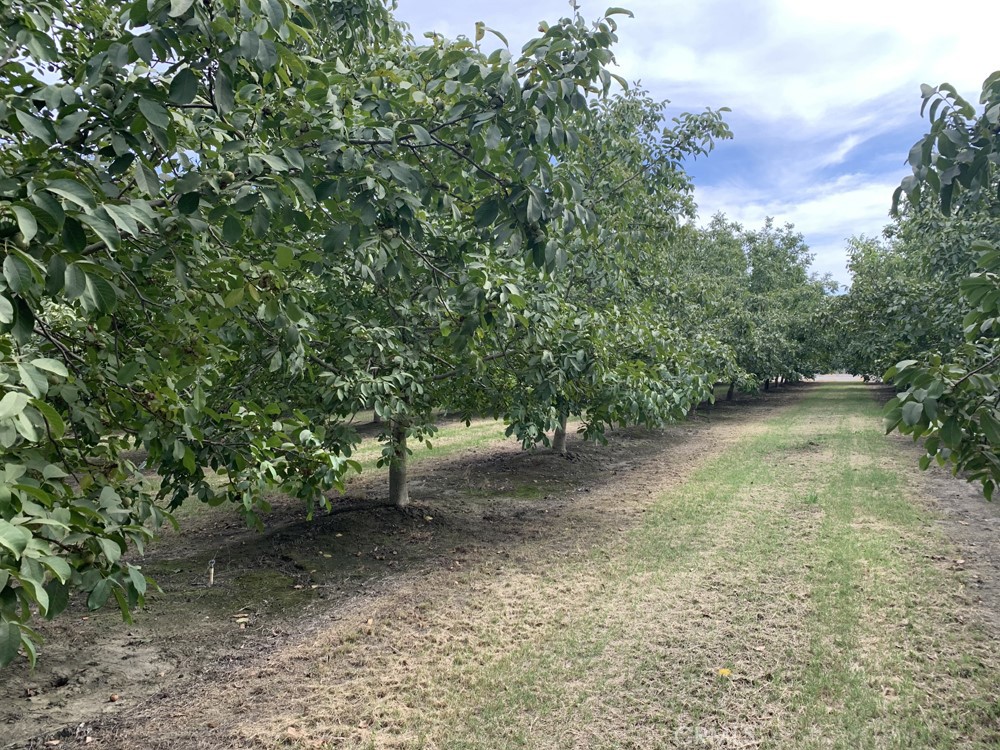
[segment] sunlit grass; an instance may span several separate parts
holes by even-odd
[[[924,552],[947,550],[908,491],[911,465],[879,431],[878,409],[864,387],[832,385],[813,390],[802,402],[771,419],[765,429],[705,465],[686,482],[660,498],[645,524],[611,557],[598,551],[585,563],[553,566],[552,580],[581,582],[599,574],[601,585],[584,587],[553,609],[574,613],[563,628],[550,622],[533,638],[476,671],[471,683],[449,684],[447,674],[438,678],[464,717],[441,735],[426,727],[435,748],[483,748],[752,746],[782,748],[995,747],[998,739],[993,650],[984,633],[957,625],[952,616],[954,579],[927,563]]]

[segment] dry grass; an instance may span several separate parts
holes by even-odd
[[[841,414],[822,403],[773,418],[762,433],[749,436],[661,498],[646,523],[604,546],[513,566],[486,562],[460,574],[440,573],[415,593],[397,591],[368,603],[273,667],[303,686],[272,712],[237,728],[243,742],[264,747],[482,748],[850,747],[980,745],[1000,738],[994,723],[968,719],[971,705],[989,706],[988,671],[996,667],[995,648],[977,630],[956,621],[955,582],[922,564],[914,550],[941,546],[913,506],[891,496],[902,488],[885,452],[872,452],[871,414]]]
[[[981,627],[958,574],[943,563],[950,551],[909,487],[910,465],[879,432],[877,413],[862,386],[818,387],[762,419],[726,419],[693,430],[688,446],[668,441],[662,454],[620,462],[615,480],[577,498],[538,535],[538,542],[456,555],[442,565],[385,581],[340,603],[335,611],[309,610],[314,620],[294,641],[217,685],[213,696],[173,702],[169,719],[183,727],[159,736],[147,725],[121,729],[120,746],[296,748],[539,748],[828,748],[995,747],[1000,740],[995,685],[997,646]]]

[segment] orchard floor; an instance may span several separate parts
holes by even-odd
[[[878,387],[833,380],[781,389],[716,408],[664,431],[618,430],[604,447],[571,440],[569,457],[522,452],[490,422],[443,433],[435,451],[411,467],[413,507],[404,513],[384,506],[383,474],[356,479],[334,510],[307,523],[297,505],[278,501],[263,535],[248,530],[227,509],[185,511],[182,534],[167,534],[142,562],[162,588],[128,626],[110,612],[71,611],[43,628],[46,641],[38,668],[12,667],[0,673],[0,748],[383,748],[1000,747],[1000,541],[1000,513],[971,487],[942,471],[918,472],[913,446],[879,434]],[[209,559],[215,560],[215,586],[205,585]]]

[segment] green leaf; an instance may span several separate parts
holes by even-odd
[[[16,110],[15,113],[17,119],[27,133],[41,140],[47,145],[51,146],[54,142],[54,130],[49,122],[40,119],[20,110]]]
[[[276,248],[275,255],[275,263],[278,268],[285,269],[292,265],[294,261],[294,250],[290,246],[284,245],[280,245]]]
[[[58,466],[54,464],[47,464],[43,469],[43,477],[48,480],[65,478],[70,476]]]
[[[914,426],[919,422],[923,414],[923,405],[915,401],[909,401],[902,406],[902,421],[909,426]]]
[[[87,607],[91,610],[96,610],[102,607],[107,601],[111,594],[113,585],[110,579],[102,578],[93,589],[87,599]]]
[[[485,145],[490,150],[496,150],[500,145],[502,138],[501,132],[495,123],[491,123],[486,132],[485,139]]]
[[[186,215],[193,214],[198,208],[200,201],[200,194],[197,192],[189,192],[184,194],[179,198],[177,206],[180,213]]]
[[[133,48],[141,59],[148,64],[152,63],[154,56],[151,44],[146,36],[136,36],[131,42]]]
[[[45,617],[50,620],[65,611],[69,603],[69,587],[65,582],[69,577],[58,580],[51,580],[45,584],[44,589],[49,599],[49,606]],[[70,567],[60,560],[67,569]]]
[[[15,319],[9,333],[20,345],[26,345],[32,338],[34,334],[34,329],[35,317],[31,308],[21,298],[13,301],[15,308]]]
[[[62,255],[54,252],[50,257],[45,276],[45,289],[48,294],[54,297],[64,290],[65,280],[66,263]]]
[[[993,414],[988,411],[980,411],[979,416],[980,424],[984,432],[994,451],[1000,450],[1000,422]]]
[[[136,181],[141,190],[147,195],[152,197],[159,195],[161,184],[158,176],[155,172],[144,165],[140,164],[135,172]]]
[[[140,596],[144,595],[147,589],[147,581],[139,568],[130,565],[128,571],[129,577],[136,591]]]
[[[74,218],[67,217],[64,223],[62,232],[63,242],[67,249],[75,253],[81,253],[85,248],[87,244],[86,234],[82,224]]]
[[[194,453],[190,446],[186,446],[185,453],[182,463],[189,473],[194,473],[197,467],[195,454]]]
[[[11,419],[22,413],[30,400],[26,394],[18,391],[8,391],[0,401],[0,419]]]
[[[164,129],[168,128],[170,121],[170,116],[166,109],[158,103],[148,99],[139,99],[139,110],[150,124]]]
[[[0,546],[7,548],[16,558],[22,555],[32,538],[30,531],[21,526],[16,526],[11,524],[7,521],[0,518]]]
[[[3,274],[11,291],[15,293],[19,293],[30,289],[34,280],[33,274],[25,262],[15,255],[11,254],[6,257],[3,263]]]
[[[893,407],[891,401],[887,408],[884,418],[884,428],[887,434],[898,426],[902,419],[902,410],[897,406]]]
[[[95,208],[96,204],[93,194],[86,186],[74,180],[68,179],[57,179],[48,183],[45,187],[45,189],[76,204],[85,209],[91,209]]]
[[[542,215],[543,205],[540,199],[535,195],[535,189],[533,185],[529,190],[526,211],[527,219],[529,223],[533,223],[538,222]]]
[[[288,163],[282,158],[278,156],[270,154],[260,154],[258,158],[272,168],[275,172],[284,172],[288,171],[289,167]]]
[[[34,422],[29,418],[27,410],[17,415],[14,421],[14,425],[17,432],[23,436],[28,442],[36,443],[40,441],[42,436],[39,433]]]
[[[36,358],[30,362],[36,368],[47,371],[64,378],[69,376],[68,370],[62,362],[58,360],[50,358]]]
[[[116,563],[120,558],[122,553],[119,544],[113,540],[102,537],[95,537],[105,558],[112,564]]]
[[[243,301],[245,294],[245,287],[241,285],[228,292],[224,298],[223,303],[224,307],[229,308],[235,307]]]
[[[435,142],[429,132],[422,126],[414,123],[411,127],[418,143],[422,145],[430,145]]]
[[[46,34],[39,31],[31,31],[25,43],[25,45],[32,55],[38,59],[47,62],[56,61],[58,58],[58,53],[51,39]]]
[[[491,226],[499,215],[500,205],[499,201],[494,197],[492,197],[478,207],[474,215],[474,221],[477,227],[484,228]]]
[[[954,450],[959,448],[961,444],[963,436],[963,432],[956,418],[954,417],[949,417],[940,428],[939,433],[943,444],[950,449]]]
[[[394,179],[408,189],[412,191],[417,191],[420,187],[420,179],[417,173],[407,165],[396,161],[392,161],[387,164],[389,171]]]
[[[184,14],[193,4],[195,0],[170,0],[170,8],[169,15],[172,17],[178,17]]]
[[[231,215],[227,216],[223,224],[222,233],[223,239],[229,244],[235,244],[242,238],[243,230],[243,224],[235,217]]]
[[[619,7],[612,7],[607,9],[604,15],[606,18],[617,15],[624,15],[630,18],[634,18],[635,17],[633,12],[627,9]]]
[[[135,237],[139,236],[140,232],[137,222],[126,207],[113,204],[106,204],[102,207],[108,215],[119,229]]]
[[[89,225],[98,236],[105,244],[109,249],[117,249],[120,245],[120,236],[118,231],[113,224],[101,218],[91,215],[87,215],[80,218]]]
[[[85,109],[62,116],[54,123],[54,129],[57,136],[63,142],[71,141],[76,137],[83,132],[82,126],[90,118],[90,112]]]
[[[86,284],[86,290],[83,296],[84,301],[93,309],[101,313],[111,312],[117,306],[117,296],[114,287],[106,280],[97,276],[87,275]]]
[[[0,324],[8,325],[14,322],[14,309],[9,299],[5,295],[0,295]]]
[[[48,381],[45,375],[29,364],[21,363],[17,363],[17,369],[22,383],[35,398],[41,398],[48,392]]]
[[[72,569],[68,562],[62,558],[54,555],[50,555],[39,558],[39,562],[51,571],[54,576],[60,581],[64,583],[68,581],[72,576]]]
[[[65,280],[64,293],[67,298],[71,300],[78,298],[86,292],[87,286],[87,275],[81,267],[75,263],[67,266],[65,273]]]
[[[230,78],[223,68],[220,67],[216,74],[215,83],[215,98],[217,106],[221,114],[225,115],[232,111],[235,107],[235,98],[232,83]]]
[[[168,95],[171,102],[182,105],[191,103],[197,95],[199,82],[197,77],[190,68],[184,68],[176,74],[171,81]]]
[[[284,7],[276,0],[263,0],[263,8],[267,14],[268,20],[271,26],[276,29],[280,27],[284,23],[285,17]]]
[[[11,207],[17,219],[19,228],[24,240],[29,242],[36,236],[38,229],[37,222],[32,212],[24,206],[15,205]]]
[[[506,36],[500,32],[496,30],[486,26],[486,31],[494,35],[503,43],[505,47],[509,47],[509,42]]]
[[[0,667],[4,667],[10,664],[18,656],[18,652],[21,644],[21,634],[19,626],[15,623],[4,620],[0,620]]]
[[[32,559],[25,557],[21,561],[21,569],[18,579],[22,587],[36,603],[43,616],[48,611],[49,602],[48,595],[44,588],[44,579],[45,575],[41,565]]]

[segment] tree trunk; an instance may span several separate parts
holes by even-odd
[[[552,443],[553,451],[557,453],[564,454],[566,453],[567,423],[567,416],[561,416],[559,425],[555,430]]]
[[[736,386],[736,382],[734,381],[730,383],[727,393],[726,400],[731,402],[734,398],[734,395]]]
[[[406,508],[409,504],[409,499],[407,477],[407,454],[406,426],[398,421],[392,420],[392,437],[393,456],[389,466],[389,499],[398,509]]]
[[[770,389],[770,381],[771,380],[767,379],[764,382],[764,390],[767,391]]]

